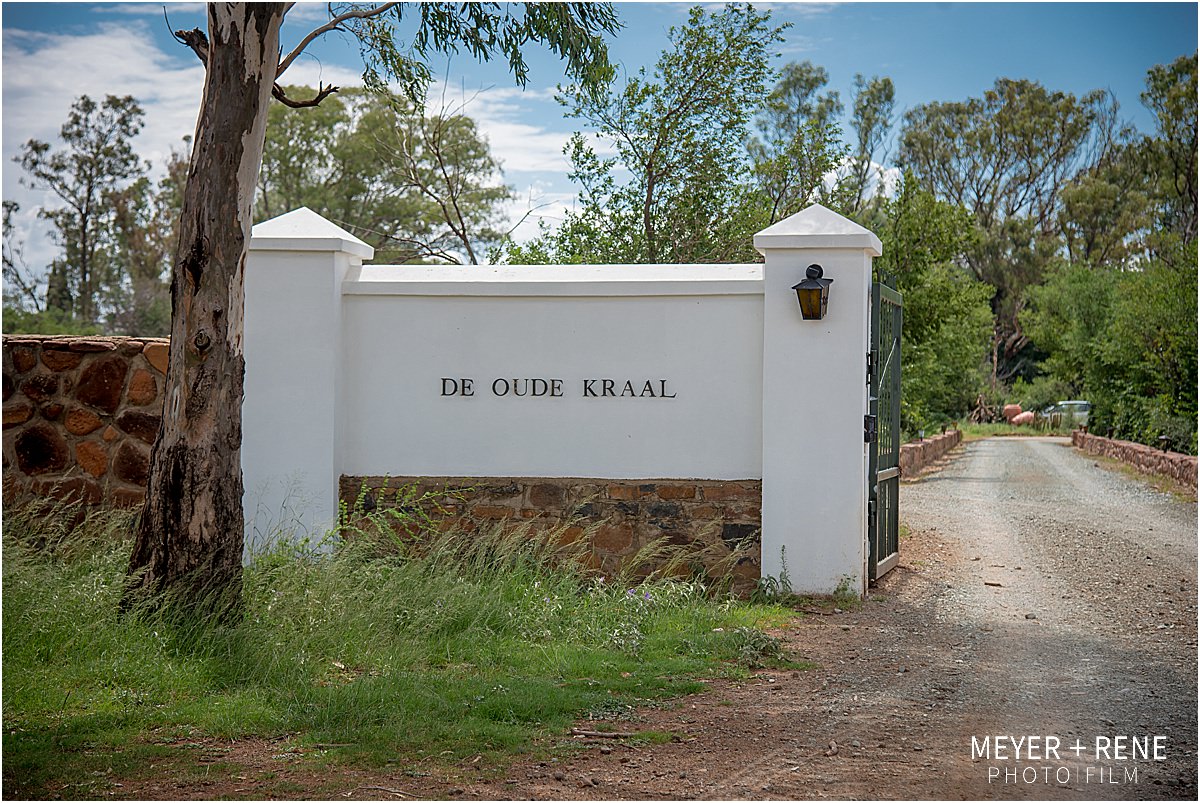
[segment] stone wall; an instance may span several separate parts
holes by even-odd
[[[901,445],[899,461],[902,477],[912,477],[925,467],[932,463],[961,442],[962,434],[960,430],[950,430],[933,437]]]
[[[1074,430],[1072,434],[1072,444],[1087,453],[1106,456],[1119,460],[1132,466],[1144,473],[1165,475],[1193,488],[1197,488],[1197,457],[1173,452],[1166,452],[1141,444],[1127,441],[1110,439],[1087,433],[1081,430]]]
[[[407,489],[410,495],[434,494],[437,504],[424,507],[434,519],[470,531],[502,523],[532,522],[535,526],[565,526],[564,537],[575,540],[591,530],[594,567],[609,572],[651,542],[664,537],[673,545],[711,546],[706,568],[711,568],[749,538],[748,553],[733,570],[737,587],[752,587],[760,574],[761,481],[563,479],[559,478],[342,477],[340,484],[340,498],[349,510],[369,511],[396,504],[396,489]]]
[[[144,497],[150,450],[160,424],[168,345],[166,339],[60,336],[6,335],[3,339],[3,471],[5,496],[26,492],[94,502],[105,501],[120,505],[138,504]]]

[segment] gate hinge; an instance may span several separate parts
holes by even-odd
[[[874,350],[866,353],[866,383],[869,387],[872,383],[874,367],[874,357],[875,355]]]
[[[864,443],[871,443],[875,442],[877,435],[877,416],[869,414],[864,416]]]
[[[868,527],[873,533],[873,529],[876,523],[876,511],[877,505],[875,500],[869,500],[867,508]]]

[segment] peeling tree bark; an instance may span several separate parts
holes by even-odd
[[[279,61],[279,32],[287,3],[209,4],[205,87],[183,201],[180,236],[172,278],[172,329],[162,424],[152,450],[146,499],[131,559],[124,605],[169,590],[191,604],[217,599],[223,608],[237,598],[242,577],[243,519],[240,455],[244,365],[242,335],[244,274],[258,170],[261,164],[268,108]]]

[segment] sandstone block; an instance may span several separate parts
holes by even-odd
[[[164,343],[147,343],[144,347],[142,351],[148,362],[161,374],[165,375],[167,370],[169,353],[169,346]]]
[[[102,490],[98,484],[89,478],[74,477],[69,479],[55,480],[39,480],[32,484],[31,489],[37,496],[47,496],[67,502],[80,501],[91,504],[101,502],[103,495]]]
[[[114,474],[120,479],[131,484],[144,487],[147,483],[149,464],[149,455],[147,450],[129,441],[125,441],[119,447],[113,460],[112,469]]]
[[[119,437],[119,433],[114,426],[109,425],[105,430],[102,435],[103,440],[107,442],[115,441]]]
[[[583,527],[579,526],[569,526],[561,530],[557,537],[557,542],[561,545],[566,545],[578,542],[583,536],[585,531]]]
[[[69,347],[71,351],[76,352],[92,353],[97,352],[115,351],[117,347],[115,342],[110,340],[81,338],[70,342]]]
[[[36,402],[45,402],[59,392],[59,379],[52,375],[35,375],[22,382],[20,389],[26,396]]]
[[[2,378],[3,390],[3,401],[6,403],[15,391],[15,385],[8,373],[4,373]]]
[[[83,354],[67,351],[61,351],[43,350],[41,356],[42,363],[51,370],[55,372],[76,369],[81,363],[83,358]]]
[[[29,420],[33,414],[33,408],[30,404],[23,402],[18,402],[3,408],[3,424],[4,428],[9,428],[23,423]]]
[[[69,433],[76,435],[86,435],[98,429],[102,424],[101,418],[85,408],[73,408],[66,415],[65,427]]]
[[[20,470],[25,474],[31,476],[61,471],[66,467],[69,457],[69,450],[66,442],[53,426],[40,423],[29,427],[18,434],[14,442],[14,451]]]
[[[704,486],[701,490],[703,499],[713,501],[744,500],[755,499],[761,497],[761,491],[756,488],[748,488],[741,484],[735,483],[724,483],[719,485]]]
[[[94,441],[83,441],[76,446],[76,461],[83,470],[94,477],[101,477],[108,471],[108,455],[103,445]]]
[[[118,417],[115,422],[118,428],[148,444],[153,443],[158,431],[162,417],[137,411],[127,410]]]
[[[145,491],[141,490],[125,488],[114,488],[110,493],[110,502],[117,506],[124,507],[132,507],[139,506],[144,503],[145,495]]]
[[[118,408],[128,368],[128,361],[118,356],[113,356],[108,358],[98,359],[82,370],[75,396],[79,401],[101,410],[111,415]]]
[[[593,546],[597,549],[612,553],[620,553],[630,548],[633,542],[634,530],[631,524],[611,524],[600,527],[593,540]]]
[[[564,504],[566,497],[565,489],[560,486],[548,483],[538,483],[529,488],[529,506],[543,510],[560,508]]]
[[[125,392],[125,400],[137,407],[143,407],[158,398],[158,385],[153,374],[143,368],[137,368],[130,378],[130,387]]]
[[[12,362],[17,373],[24,373],[30,370],[36,365],[37,359],[35,350],[31,347],[19,346],[11,348]]]
[[[693,485],[668,485],[660,484],[657,488],[657,496],[663,500],[694,500],[697,496],[697,487]]]
[[[495,505],[485,505],[482,504],[472,507],[470,513],[474,516],[478,518],[493,520],[498,520],[508,518],[515,515],[516,511],[511,508]]]
[[[61,403],[54,402],[46,405],[41,408],[41,412],[43,417],[48,420],[53,421],[57,420],[62,414],[64,407]]]
[[[655,492],[656,488],[655,484],[643,484],[639,485],[625,484],[609,484],[606,489],[608,498],[615,500],[631,501],[639,499]]]

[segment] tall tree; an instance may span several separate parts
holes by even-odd
[[[1070,93],[1052,92],[1036,82],[1001,78],[981,97],[959,102],[936,102],[916,107],[906,114],[900,137],[899,163],[939,197],[971,211],[979,237],[965,259],[977,277],[996,288],[992,306],[997,320],[993,340],[992,377],[994,385],[1027,369],[1030,363],[1022,353],[1029,341],[1018,322],[1026,288],[1040,281],[1058,246],[1056,237],[1063,190],[1071,180],[1100,162],[1112,145],[1117,124],[1117,103],[1105,92],[1095,91],[1078,98]]]
[[[990,289],[961,265],[973,241],[972,217],[964,209],[937,199],[921,187],[911,174],[904,174],[895,197],[880,204],[882,219],[877,230],[884,246],[883,256],[875,261],[876,273],[890,277],[904,296],[904,370],[902,376],[901,412],[904,430],[914,431],[961,417],[971,407],[982,387],[981,367],[984,363],[991,328]]]
[[[858,215],[872,197],[879,196],[883,179],[882,166],[887,157],[883,150],[892,127],[895,98],[894,84],[890,78],[877,76],[867,79],[861,74],[855,74],[851,128],[855,136],[854,149],[849,164],[849,175],[844,182],[846,195],[843,205],[848,215]]]
[[[744,146],[750,118],[769,91],[768,49],[779,40],[783,28],[770,25],[769,14],[747,5],[727,4],[718,12],[692,7],[686,25],[670,28],[670,43],[650,72],[644,67],[621,83],[614,78],[599,87],[569,86],[559,94],[567,116],[581,120],[593,133],[576,133],[565,150],[572,163],[571,179],[581,186],[580,206],[555,230],[524,246],[510,247],[504,258],[522,262],[715,262],[755,258],[744,232],[762,228],[762,207],[743,178],[750,170]],[[598,139],[610,142],[616,156],[603,158],[593,143]]]
[[[472,120],[458,110],[445,107],[427,111],[402,97],[352,90],[326,100],[319,107],[296,112],[278,104],[270,110],[263,168],[259,175],[256,218],[262,220],[304,205],[327,217],[375,247],[378,259],[399,263],[420,260],[477,264],[484,251],[503,239],[503,204],[513,196],[500,179],[499,166]],[[289,87],[288,94],[312,93],[310,89]]]
[[[464,48],[479,60],[503,56],[519,84],[529,73],[521,51],[531,43],[543,44],[567,61],[570,72],[590,82],[609,70],[600,33],[615,30],[616,20],[608,4],[546,3],[511,9],[491,3],[439,3],[330,6],[330,20],[308,33],[286,55],[280,45],[280,26],[292,3],[212,4],[207,6],[208,29],[176,32],[205,65],[205,84],[182,205],[179,239],[172,276],[172,328],[163,420],[153,447],[146,499],[131,558],[125,604],[142,595],[172,591],[188,602],[235,598],[240,587],[243,545],[242,484],[240,454],[244,364],[242,338],[244,275],[257,176],[261,166],[270,97],[290,105],[315,105],[337,89],[321,86],[315,98],[291,99],[276,82],[311,42],[331,31],[344,31],[357,38],[365,64],[364,80],[369,88],[381,89],[393,81],[416,103],[430,79],[429,55]],[[397,39],[397,27],[405,24],[406,48]]]
[[[1147,138],[1146,146],[1150,153],[1158,186],[1156,196],[1161,204],[1161,221],[1164,229],[1177,235],[1185,246],[1195,242],[1197,230],[1197,53],[1179,58],[1169,65],[1156,65],[1146,76],[1147,89],[1141,96],[1143,102],[1155,115],[1157,137]]]
[[[1129,136],[1114,153],[1063,191],[1062,223],[1068,259],[1055,262],[1043,285],[1029,289],[1030,304],[1020,318],[1035,345],[1047,354],[1037,383],[1064,386],[1093,403],[1091,424],[1095,429],[1157,446],[1161,437],[1176,450],[1195,452],[1197,383],[1197,256],[1195,243],[1197,138],[1196,55],[1192,54],[1149,70],[1143,101],[1155,115],[1155,133],[1137,138]]]
[[[54,149],[49,143],[30,138],[15,159],[29,176],[21,181],[32,188],[48,190],[64,205],[40,209],[39,215],[50,222],[63,255],[52,264],[48,284],[47,305],[88,325],[100,320],[99,290],[109,277],[108,238],[115,196],[144,175],[148,169],[133,151],[131,142],[143,126],[143,111],[133,98],[109,95],[99,104],[84,94],[73,103],[67,119],[59,131],[64,148]]]
[[[156,184],[143,177],[113,197],[112,240],[112,282],[103,289],[107,310],[105,330],[126,335],[163,337],[170,332],[170,298],[169,275],[179,231],[179,214],[188,165],[186,157],[173,149],[165,166],[165,173]]]
[[[788,216],[819,200],[831,205],[826,179],[838,166],[847,153],[840,142],[842,132],[835,121],[844,109],[837,92],[820,93],[829,80],[825,69],[805,61],[786,64],[776,85],[767,97],[756,119],[757,135],[750,138],[747,147],[759,189],[769,204],[768,224]]]

